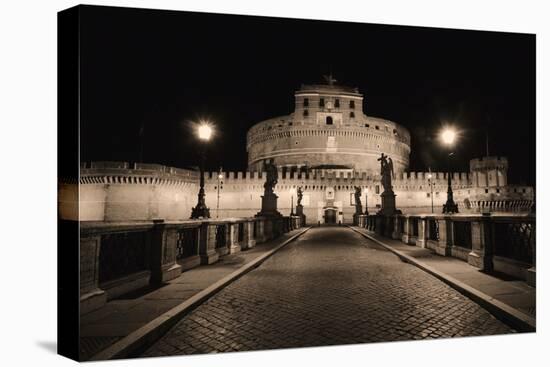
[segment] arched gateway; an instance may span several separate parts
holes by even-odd
[[[338,210],[338,208],[334,207],[325,207],[324,210],[324,223],[327,224],[336,224],[337,220]]]

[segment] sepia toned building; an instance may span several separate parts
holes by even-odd
[[[303,85],[295,94],[295,108],[293,113],[257,123],[247,133],[248,171],[260,171],[265,159],[272,159],[276,166],[290,170],[310,171],[328,168],[345,172],[366,172],[373,174],[379,171],[379,164],[377,160],[382,152],[392,157],[395,173],[401,173],[409,167],[410,137],[408,130],[394,122],[388,120],[365,115],[363,111],[364,98],[359,89],[336,85],[329,78],[329,85]]]
[[[251,127],[247,134],[248,170],[244,172],[220,172],[207,172],[205,178],[206,204],[210,208],[212,217],[251,217],[260,210],[266,174],[262,172],[264,160],[272,160],[278,169],[278,182],[274,190],[278,197],[278,209],[285,215],[291,212],[291,203],[296,204],[296,191],[301,186],[304,192],[302,203],[308,223],[340,222],[349,224],[355,211],[353,194],[357,185],[362,189],[361,203],[373,214],[381,204],[380,164],[377,160],[383,152],[392,159],[395,175],[393,183],[397,206],[404,213],[431,213],[439,213],[447,198],[447,172],[413,172],[409,171],[410,135],[407,129],[392,121],[366,115],[363,110],[364,97],[357,89],[338,85],[329,77],[326,85],[303,85],[295,94],[294,113],[260,122]],[[173,220],[187,219],[196,203],[199,176],[197,171],[152,164],[116,162],[82,162],[79,182],[62,181],[60,185],[60,214],[64,218],[101,221],[146,220],[158,219]],[[484,212],[528,212],[533,202],[533,189],[528,186],[509,185],[507,180],[508,162],[505,157],[483,157],[470,160],[470,171],[453,173],[451,179],[455,199],[461,213]],[[76,213],[74,203],[80,201],[80,211]]]

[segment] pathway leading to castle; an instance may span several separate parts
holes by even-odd
[[[440,281],[411,265],[402,262],[394,255],[346,227],[334,227],[313,228],[278,252],[256,269],[231,284],[189,314],[146,351],[142,356],[155,356],[253,350],[403,340],[500,334],[514,332],[478,305]]]

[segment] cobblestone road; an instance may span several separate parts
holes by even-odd
[[[146,351],[142,356],[155,356],[236,351],[373,342],[498,334],[515,332],[479,306],[440,281],[411,265],[402,262],[394,255],[345,227],[323,227],[312,229],[274,255],[259,267],[233,283],[193,311]]]

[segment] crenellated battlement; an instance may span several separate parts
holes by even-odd
[[[340,171],[334,172],[313,172],[313,173],[278,170],[278,179],[280,184],[290,184],[295,185],[306,184],[353,185],[359,186],[380,184],[380,175],[374,175],[370,172],[344,172]],[[430,172],[404,172],[393,179],[393,185],[397,188],[408,188],[412,189],[423,185],[428,186],[430,183],[435,186],[440,186],[447,185],[447,173],[441,172],[431,172],[431,180],[429,177]],[[221,172],[223,177],[221,180],[226,184],[237,185],[239,182],[251,184],[262,184],[265,180],[265,173],[260,171],[248,171],[242,172]],[[457,172],[452,175],[452,185],[458,187],[466,187],[470,185],[470,174],[466,172]],[[217,184],[219,172],[206,172],[204,181],[208,184]]]
[[[184,183],[193,184],[198,184],[199,178],[199,171],[154,164],[103,161],[82,163],[81,166],[79,182],[83,184],[155,184],[180,185]],[[326,171],[304,172],[288,171],[280,169],[278,173],[279,182],[300,184],[306,181],[313,183],[328,183],[332,185],[351,185],[372,184],[380,182],[380,176],[369,172],[358,172]],[[404,172],[395,176],[393,183],[396,187],[423,185],[447,185],[447,172]],[[265,179],[265,172],[259,171],[224,171],[222,180],[226,183],[236,184],[240,182],[247,183],[263,183]],[[470,185],[470,174],[466,172],[456,172],[452,174],[452,186],[463,187]],[[209,184],[217,183],[219,171],[205,172],[205,181]],[[65,179],[64,183],[74,183],[75,180]]]
[[[496,156],[487,156],[485,157],[477,158],[470,160],[470,171],[473,172],[479,171],[500,170],[506,170],[507,172],[508,166],[508,161],[506,157]]]
[[[196,185],[199,179],[199,172],[194,170],[184,169],[155,164],[121,162],[115,161],[102,161],[98,162],[81,162],[80,167],[80,176],[77,181],[81,184],[131,184],[185,186]],[[60,180],[64,183],[76,183],[76,178],[70,178]]]
[[[187,218],[196,202],[200,177],[197,169],[184,169],[155,164],[120,162],[89,162],[80,164],[80,176],[75,178],[59,179],[60,211],[63,218],[106,221],[119,220],[151,220],[157,218],[178,219]],[[302,185],[304,192],[304,211],[315,223],[321,220],[329,191],[347,219],[353,214],[352,197],[355,186],[361,187],[364,202],[368,201],[370,209],[380,205],[380,194],[383,190],[380,175],[371,171],[356,171],[348,169],[329,167],[306,172],[293,170],[287,167],[278,169],[278,182],[274,189],[279,198],[279,209],[289,213],[292,200],[296,198],[296,189]],[[222,172],[222,179],[218,178],[219,172],[205,172],[205,188],[207,205],[213,210],[219,206],[221,216],[251,216],[259,211],[267,173],[259,171],[238,171]],[[511,205],[498,203],[532,202],[534,194],[532,188],[506,185],[504,177],[497,172],[489,171],[457,172],[452,175],[452,185],[455,192],[455,199],[463,211],[496,205],[494,210],[507,210]],[[446,199],[447,172],[403,172],[396,175],[393,181],[393,189],[397,196],[397,203],[400,209],[409,212],[428,210],[433,198],[434,206],[442,205]],[[527,203],[520,208],[528,208]]]

